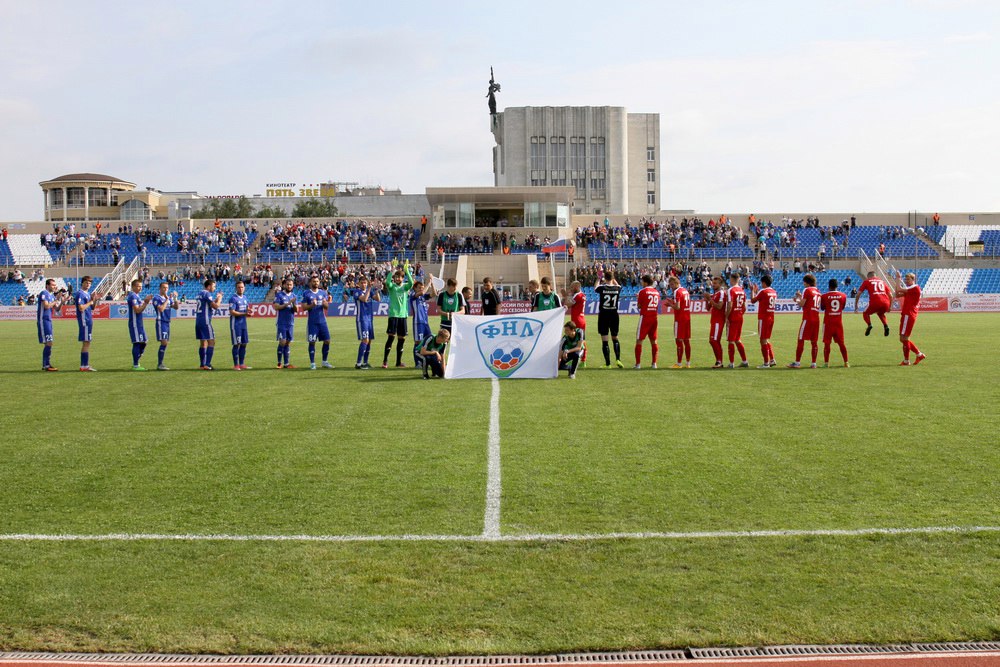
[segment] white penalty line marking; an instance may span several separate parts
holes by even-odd
[[[486,499],[484,518],[484,529],[482,535],[484,539],[495,540],[501,537],[500,525],[501,477],[500,450],[500,384],[498,378],[493,378],[491,383],[492,387],[491,394],[488,445],[488,457]]]
[[[561,533],[512,534],[491,536],[483,534],[477,535],[418,534],[402,535],[273,535],[124,533],[102,534],[0,534],[0,542],[21,542],[40,541],[63,542],[127,542],[131,541],[222,542],[308,542],[331,543],[396,542],[457,542],[474,543],[573,542],[623,540],[682,540],[803,537],[847,537],[916,535],[1000,533],[1000,526],[941,526],[935,527],[836,529],[729,531],[657,532]]]

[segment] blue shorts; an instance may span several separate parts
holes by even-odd
[[[155,324],[156,340],[160,342],[166,342],[170,340],[170,322],[160,322]]]
[[[215,338],[214,329],[210,323],[196,322],[196,340],[214,340]]]
[[[414,340],[418,341],[422,340],[428,336],[433,335],[429,323],[414,323]]]
[[[327,323],[325,321],[320,323],[308,323],[307,338],[308,342],[327,341],[331,340]]]
[[[248,327],[245,318],[230,318],[230,329],[232,344],[235,345],[246,345],[249,341]]]
[[[276,340],[280,342],[292,342],[293,338],[294,326],[278,326],[277,331]]]
[[[144,343],[148,341],[144,329],[144,325],[133,326],[130,322],[129,329],[130,338],[132,343]]]
[[[370,340],[374,339],[374,334],[373,320],[370,318],[365,318],[361,319],[356,319],[356,324],[357,340]]]
[[[38,321],[37,323],[38,339],[41,344],[53,342],[53,328],[51,322]]]
[[[93,321],[78,321],[78,342],[88,342],[92,340],[93,326]]]

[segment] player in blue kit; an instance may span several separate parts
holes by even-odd
[[[143,282],[139,279],[134,279],[131,284],[131,290],[127,297],[127,306],[129,311],[128,326],[132,347],[133,371],[145,371],[146,369],[140,365],[140,360],[147,344],[147,340],[143,322],[143,312],[152,300],[152,296],[148,295],[144,298],[140,296]]]
[[[42,355],[42,370],[50,372],[59,371],[51,365],[51,355],[54,338],[53,336],[52,315],[54,309],[62,308],[65,296],[65,289],[55,293],[56,281],[50,278],[46,281],[44,290],[38,295],[36,319],[39,343],[44,345]]]
[[[245,364],[246,347],[249,341],[248,325],[247,320],[249,303],[245,295],[245,282],[239,279],[234,286],[236,291],[229,301],[230,329],[231,335],[234,370],[250,370]]]
[[[423,340],[433,334],[429,324],[428,303],[434,296],[425,292],[425,284],[421,281],[414,281],[413,289],[409,297],[409,303],[412,314],[412,321],[414,333],[414,342],[413,355],[415,365],[419,366],[422,361],[419,351],[420,345]]]
[[[212,366],[212,358],[214,353],[215,339],[214,329],[211,322],[213,311],[220,308],[223,296],[221,292],[217,293],[213,299],[213,294],[216,284],[214,280],[208,279],[203,283],[204,288],[198,295],[196,299],[196,338],[200,341],[199,348],[200,370],[214,370]]]
[[[93,311],[94,301],[89,291],[92,284],[92,277],[85,276],[81,279],[80,286],[74,296],[78,329],[78,340],[81,344],[80,367],[80,372],[95,372],[96,370],[89,365],[89,353],[93,330]]]
[[[309,288],[302,295],[301,308],[308,312],[307,327],[307,338],[309,346],[310,370],[316,370],[315,355],[315,346],[317,341],[323,341],[322,354],[322,367],[327,368],[334,368],[328,360],[330,345],[330,336],[326,316],[327,310],[332,300],[328,292],[319,286],[319,278],[314,276],[309,280]]]
[[[178,308],[180,304],[177,299],[177,292],[168,293],[170,283],[160,282],[158,294],[153,296],[152,301],[155,313],[155,336],[159,344],[157,370],[162,371],[170,370],[164,363],[165,354],[170,338],[170,326],[172,314],[172,309]]]
[[[296,297],[293,291],[293,280],[289,278],[284,278],[281,284],[281,289],[276,292],[273,304],[277,314],[276,320],[277,336],[277,368],[295,368],[290,363],[290,344],[293,340],[294,324],[296,309]]]
[[[358,286],[350,291],[350,295],[354,302],[356,310],[356,325],[357,337],[360,342],[355,369],[369,369],[368,359],[370,350],[371,341],[374,337],[374,315],[375,303],[381,300],[381,288],[370,284],[367,277],[361,277],[358,282]],[[343,297],[347,299],[347,292]]]

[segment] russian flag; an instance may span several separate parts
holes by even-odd
[[[568,252],[569,245],[567,239],[560,239],[547,245],[542,248],[542,253],[564,253]]]

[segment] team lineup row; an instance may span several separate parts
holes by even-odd
[[[468,287],[460,293],[455,280],[448,280],[436,298],[441,315],[441,329],[432,333],[427,308],[435,290],[414,279],[409,265],[397,270],[387,284],[372,283],[363,278],[343,295],[356,303],[356,330],[359,344],[355,369],[367,369],[374,332],[374,305],[386,295],[390,305],[382,367],[387,369],[392,347],[396,343],[396,367],[406,367],[402,360],[411,315],[414,331],[413,363],[436,377],[444,376],[445,354],[454,314],[469,313]],[[294,293],[291,279],[284,280],[273,301],[276,312],[277,368],[290,368],[290,346],[293,341],[295,313],[306,313],[310,368],[317,369],[316,348],[320,343],[321,366],[329,369],[330,336],[326,313],[333,299],[314,276],[300,299]],[[661,301],[672,309],[677,359],[674,368],[691,367],[691,297],[675,275],[669,278],[669,297],[662,297],[651,276],[644,274],[637,298],[639,314],[634,368],[641,368],[643,340],[650,340],[653,369],[658,365],[658,317]],[[795,300],[802,309],[795,360],[787,366],[799,369],[806,341],[811,344],[811,368],[817,364],[821,311],[823,315],[824,362],[828,364],[832,342],[838,344],[845,367],[849,364],[842,317],[848,298],[831,279],[827,293],[820,294],[813,274],[806,274]],[[722,344],[724,333],[728,344],[729,368],[736,368],[735,357],[738,352],[741,368],[750,366],[741,337],[748,296],[733,275],[727,288],[721,276],[713,279],[713,293],[704,296],[710,313],[709,341],[716,359],[713,368],[724,368]],[[876,315],[889,335],[887,318],[893,295],[901,297],[900,337],[904,358],[902,365],[921,362],[925,357],[909,339],[919,310],[920,290],[912,273],[896,281],[895,291],[871,272],[857,294],[870,293],[869,305],[863,314],[868,336],[872,330],[871,315]],[[577,281],[559,295],[553,291],[551,281],[544,277],[538,285],[529,285],[533,312],[566,306],[569,313],[560,353],[560,367],[574,377],[579,364],[586,365],[586,297]],[[140,364],[148,341],[142,316],[151,303],[155,313],[155,338],[159,345],[157,370],[169,370],[164,363],[171,332],[171,310],[179,307],[176,293],[169,292],[169,283],[161,282],[157,295],[140,296],[142,282],[134,279],[126,301],[134,371],[147,370]],[[617,367],[623,368],[619,338],[619,299],[621,288],[610,271],[600,276],[594,288],[599,298],[598,327],[606,367],[610,368],[612,345]],[[199,368],[211,371],[216,340],[212,314],[222,306],[223,293],[215,293],[215,281],[208,278],[196,299],[195,331],[199,346]],[[750,302],[757,304],[759,341],[765,369],[776,366],[771,339],[777,298],[768,275],[751,288]],[[228,303],[233,370],[246,370],[249,306],[243,281],[238,281]],[[42,368],[46,371],[58,370],[51,364],[53,339],[52,314],[72,298],[63,290],[55,292],[55,281],[50,279],[38,297],[37,314],[38,341],[43,345]],[[90,295],[91,279],[86,275],[73,297],[81,345],[80,371],[93,372],[89,359],[96,295]],[[483,315],[497,315],[501,298],[489,278],[484,279],[482,295]]]

